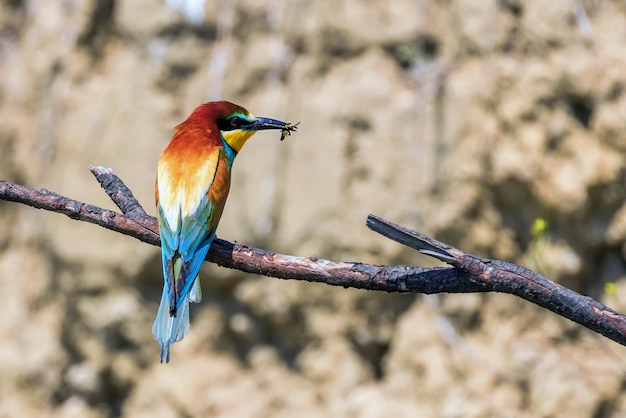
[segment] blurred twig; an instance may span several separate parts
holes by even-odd
[[[586,11],[585,6],[581,0],[576,0],[574,8],[574,17],[578,28],[581,35],[583,39],[588,40],[592,40],[593,36],[593,30]]]
[[[530,270],[504,261],[484,259],[467,253],[415,231],[395,224],[370,214],[366,222],[369,228],[393,240],[453,266],[449,268],[423,268],[412,266],[383,266],[283,255],[241,244],[215,239],[206,260],[237,270],[285,279],[303,280],[339,286],[391,292],[443,293],[501,292],[515,295],[552,311],[626,346],[626,317],[594,300],[564,287]],[[91,167],[92,172],[105,190],[123,213],[114,212],[74,200],[43,189],[37,190],[0,180],[0,200],[14,201],[34,207],[64,214],[73,219],[94,223],[108,229],[128,235],[153,245],[160,245],[157,220],[145,213],[130,191],[111,169]]]

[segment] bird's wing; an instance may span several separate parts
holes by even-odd
[[[157,183],[159,200],[158,204],[159,226],[162,243],[162,258],[166,281],[171,315],[175,314],[181,301],[189,295],[192,301],[198,301],[201,297],[199,287],[193,285],[215,235],[215,231],[224,205],[227,193],[215,193],[214,189],[220,186],[225,175],[229,176],[229,166],[223,162],[226,158],[224,150],[215,148],[204,160],[202,164],[188,165],[184,172],[172,170],[167,161],[159,164],[159,172]]]

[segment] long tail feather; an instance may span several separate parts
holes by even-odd
[[[160,358],[162,364],[165,358],[165,363],[169,363],[170,357],[170,346],[174,343],[182,340],[189,332],[190,325],[189,316],[189,296],[185,297],[180,303],[175,316],[170,316],[170,311],[169,300],[166,289],[164,288],[160,304],[155,321],[152,328],[153,336],[156,341],[160,344],[161,351]]]

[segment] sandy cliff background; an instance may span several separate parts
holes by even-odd
[[[616,0],[497,1],[175,0],[1,0],[0,5],[0,177],[109,208],[115,208],[86,168],[91,165],[112,166],[152,215],[155,164],[174,127],[202,102],[223,97],[243,105],[258,115],[302,122],[299,133],[280,144],[277,134],[260,133],[249,142],[235,163],[234,185],[217,235],[282,253],[375,263],[429,265],[430,261],[367,230],[364,217],[370,212],[435,236],[476,254],[521,263],[626,312],[626,3]],[[447,416],[626,417],[626,349],[548,312],[507,295],[393,295],[257,277],[206,264],[202,274],[204,303],[192,307],[192,333],[173,347],[171,364],[162,366],[150,331],[162,287],[159,250],[122,235],[12,203],[0,202],[0,416],[102,417],[113,416],[319,417],[324,416],[379,417]]]

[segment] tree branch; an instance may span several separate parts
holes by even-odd
[[[424,254],[438,259],[454,267],[423,268],[412,266],[383,266],[283,255],[242,244],[215,239],[206,259],[224,267],[233,268],[246,272],[286,279],[293,279],[361,289],[432,294],[438,293],[500,292],[515,295],[552,311],[626,346],[626,317],[594,300],[564,287],[530,270],[504,261],[483,259],[467,253],[422,234],[369,214],[366,225],[374,231]],[[5,181],[0,181],[0,200],[14,201],[34,207],[64,214],[73,219],[89,222],[156,246],[160,245],[157,220],[147,214],[128,188],[110,169],[99,167],[89,168],[106,192],[123,213],[111,211],[65,197],[44,189],[37,190]]]
[[[453,266],[457,269],[467,273],[472,281],[485,287],[485,291],[491,291],[511,294],[543,307],[599,333],[621,344],[626,346],[626,316],[588,297],[562,286],[535,272],[520,266],[499,260],[483,259],[465,252],[420,233],[395,224],[370,214],[366,220],[369,228],[393,240],[417,250],[421,253],[436,258]]]

